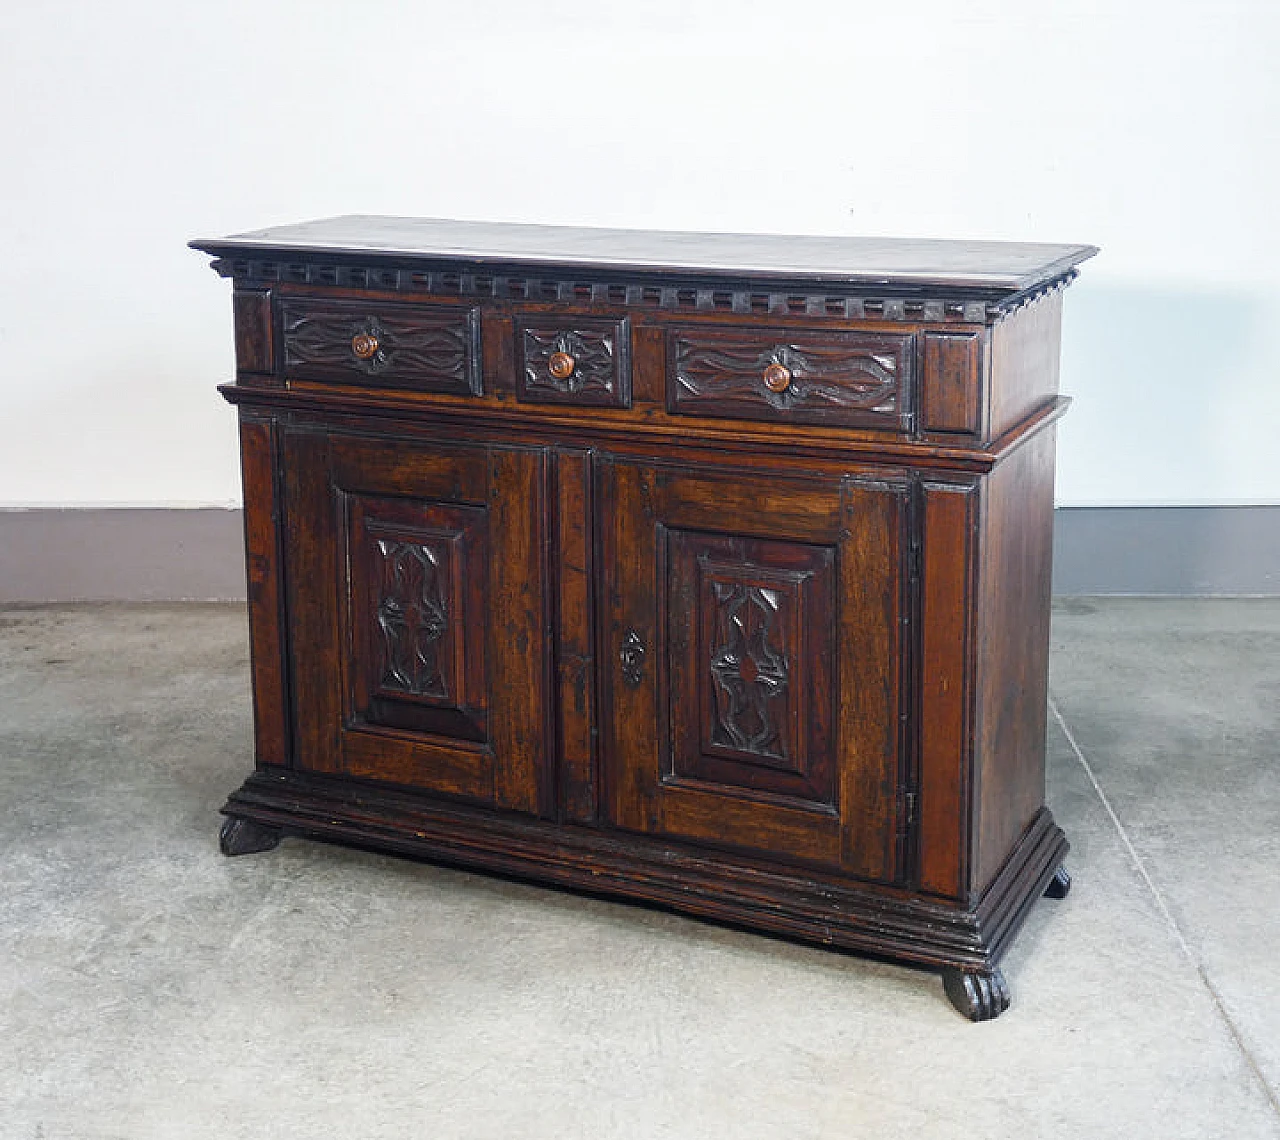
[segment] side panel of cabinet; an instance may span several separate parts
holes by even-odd
[[[1000,319],[990,330],[990,388],[988,436],[994,440],[1053,399],[1059,390],[1060,343],[1063,291],[1055,288]]]
[[[898,797],[901,769],[899,669],[901,662],[904,539],[909,495],[905,486],[849,480],[819,482],[672,469],[608,458],[599,465],[596,497],[601,540],[601,703],[606,811],[613,822],[627,829],[756,852],[883,881],[897,878]]]
[[[974,486],[926,481],[922,487],[920,606],[920,685],[917,877],[920,888],[955,900],[966,896],[969,862],[970,773],[972,762],[972,637],[975,571],[973,554],[978,495]]]
[[[982,492],[977,603],[977,681],[973,802],[976,807],[975,852],[969,888],[975,898],[990,884],[1044,803],[1049,638],[1050,634],[1055,431],[1050,427],[1022,445],[993,469],[983,482]]]
[[[528,812],[548,809],[545,520],[547,515],[545,461],[540,452],[361,439],[298,430],[284,435],[289,605],[297,766],[314,771],[382,781]]]

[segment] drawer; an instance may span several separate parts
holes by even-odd
[[[677,413],[902,430],[911,428],[913,336],[823,329],[764,329],[685,326],[667,330],[668,408]]]
[[[289,378],[405,388],[468,395],[481,394],[479,308],[377,301],[333,300],[285,296],[279,302],[283,373]]]
[[[518,398],[525,402],[630,408],[630,321],[581,317],[530,316],[517,319],[516,332],[519,353]]]

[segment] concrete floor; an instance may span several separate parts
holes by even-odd
[[[251,765],[246,623],[238,606],[93,606],[0,609],[0,1132],[1,1140],[145,1140],[149,1138],[656,1138],[1105,1138],[1280,1137],[1280,601],[1064,601],[1055,612],[1049,802],[1074,843],[1072,895],[1038,905],[1005,964],[1015,1004],[998,1022],[973,1026],[951,1010],[936,976],[749,935],[660,913],[294,839],[269,854],[226,860],[216,852],[216,808]]]

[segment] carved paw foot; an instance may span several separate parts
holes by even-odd
[[[1010,997],[1007,984],[1001,971],[994,967],[988,972],[972,972],[955,969],[943,970],[944,987],[948,997],[957,1009],[972,1021],[979,1022],[996,1018],[1008,1008]]]
[[[220,845],[223,855],[234,856],[271,850],[277,846],[281,837],[280,829],[237,816],[227,816],[222,823],[220,834]]]
[[[1064,899],[1071,889],[1071,877],[1064,866],[1060,866],[1044,890],[1044,897],[1056,899]]]

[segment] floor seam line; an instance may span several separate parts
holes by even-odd
[[[1201,961],[1189,944],[1110,801],[1102,787],[1082,748],[1067,724],[1051,692],[1048,697],[1048,707],[1121,839],[1131,862],[1153,897],[1167,925],[1172,931],[1181,950],[1192,966],[1212,1000],[1230,1035],[1260,1085],[1274,1113],[1280,1118],[1280,1099],[1261,1069],[1254,1055],[1244,1041],[1219,992],[1208,976]]]

